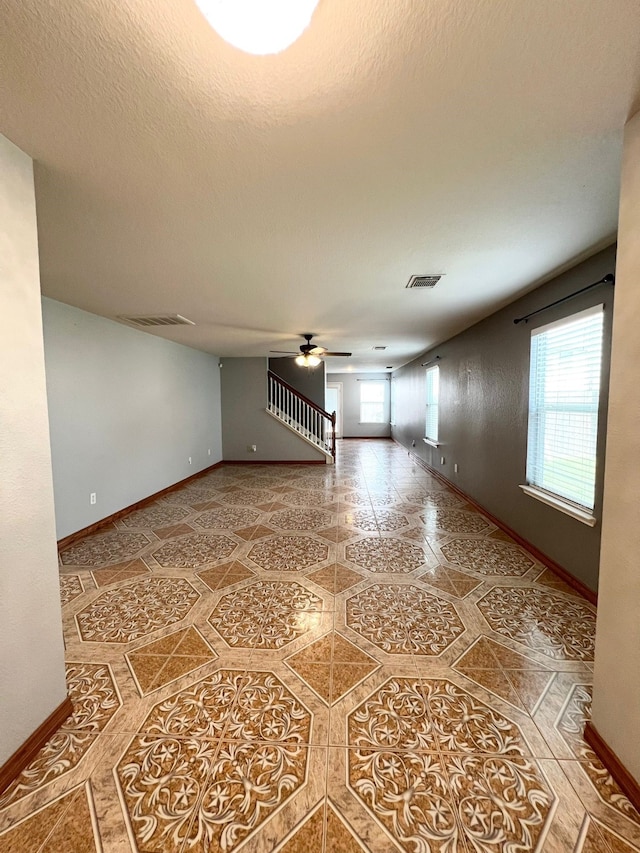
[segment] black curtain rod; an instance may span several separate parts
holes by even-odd
[[[575,292],[555,301],[520,318],[514,319],[514,324],[518,324],[522,322],[526,322],[532,317],[551,308],[577,296],[593,288],[602,284],[614,284],[615,280],[615,276],[611,273],[606,275],[600,280],[589,285]]]
[[[430,364],[437,362],[438,361],[442,358],[438,355],[431,360],[423,363],[420,366],[424,367]]]

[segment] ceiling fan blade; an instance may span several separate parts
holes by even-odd
[[[348,357],[352,356],[352,352],[336,352],[326,351],[322,354],[326,357]]]
[[[292,351],[270,351],[270,353],[275,354],[297,355],[300,354]]]

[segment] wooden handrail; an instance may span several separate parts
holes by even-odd
[[[332,420],[332,415],[301,393],[296,389],[285,381],[277,374],[270,370],[268,370],[268,376],[282,385],[312,408],[325,417],[330,420]]]

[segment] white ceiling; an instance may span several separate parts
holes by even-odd
[[[310,331],[330,350],[353,350],[354,358],[330,361],[329,369],[395,367],[495,310],[569,263],[613,241],[616,229],[622,127],[640,90],[640,2],[632,0],[321,0],[309,29],[295,45],[279,56],[253,57],[228,46],[210,29],[192,0],[4,0],[0,5],[0,130],[35,159],[43,293],[103,316],[180,312],[198,325],[159,332],[162,336],[225,356],[266,355],[270,349],[297,348],[297,334]],[[446,273],[434,291],[404,289],[413,273]]]

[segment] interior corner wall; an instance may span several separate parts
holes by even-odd
[[[603,491],[609,363],[614,288],[610,285],[599,286],[533,318],[529,323],[514,324],[513,320],[593,283],[615,270],[615,246],[611,246],[446,342],[430,350],[392,375],[391,392],[393,397],[396,423],[391,432],[398,442],[441,473],[483,507],[593,590],[597,590],[601,523],[592,528],[524,494],[519,485],[525,483],[528,411],[529,359],[531,330],[599,303],[605,304],[605,329],[598,438],[595,515],[601,520]],[[439,356],[440,373],[439,438],[442,446],[434,449],[424,443],[426,401],[425,368],[420,365]],[[460,472],[453,472],[457,462]]]
[[[58,540],[84,528],[222,460],[219,358],[46,298],[43,307],[46,372]],[[90,505],[90,493],[96,493],[96,505]]]
[[[640,551],[640,526],[638,522],[638,480],[640,473],[640,398],[637,393],[640,359],[640,294],[638,288],[640,267],[640,111],[627,124],[625,131],[620,201],[618,263],[616,278],[616,302],[614,315],[609,418],[609,437],[606,459],[601,561],[601,580],[598,604],[592,721],[598,732],[640,786],[640,572],[638,568],[638,555]]]
[[[221,360],[221,380],[223,455],[225,461],[252,462],[324,462],[326,456],[267,413],[267,358],[225,358]],[[256,453],[250,450],[252,445],[256,445]]]
[[[294,358],[282,357],[284,358],[269,358],[269,369],[300,393],[324,410],[325,407],[325,365],[323,361],[314,368],[308,369],[297,365]]]
[[[387,438],[391,436],[390,421],[390,374],[384,372],[378,373],[357,373],[332,373],[327,375],[327,382],[342,382],[342,438],[367,438]],[[382,380],[386,382],[385,406],[383,423],[360,423],[360,389],[362,381],[371,381],[373,380]]]
[[[36,216],[32,160],[0,135],[0,362],[2,369],[0,380],[0,593],[0,766],[19,748],[66,698],[66,689],[47,408],[42,332]]]

